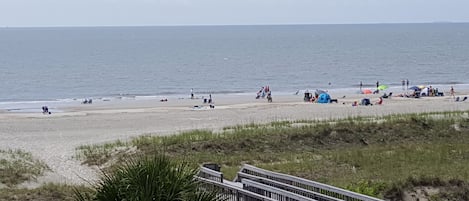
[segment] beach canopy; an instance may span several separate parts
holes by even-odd
[[[429,88],[423,88],[421,91],[420,95],[423,96],[428,96],[429,94]]]
[[[317,96],[321,95],[319,94],[327,93],[325,90],[316,89],[315,94]]]
[[[372,90],[368,89],[364,89],[362,92],[362,94],[372,94]]]
[[[386,85],[381,85],[376,89],[381,90],[385,90],[389,87]]]
[[[325,93],[321,93],[318,98],[317,102],[320,103],[330,103],[331,99],[329,94]]]
[[[420,91],[420,88],[416,86],[413,86],[408,89],[411,89],[409,90]]]

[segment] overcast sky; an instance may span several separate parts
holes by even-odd
[[[134,26],[157,25],[211,25],[256,24],[320,24],[365,23],[399,23],[422,22],[469,22],[469,0],[0,0],[0,27],[59,26]]]

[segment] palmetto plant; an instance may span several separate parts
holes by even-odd
[[[193,177],[197,174],[197,169],[189,167],[187,163],[172,161],[167,157],[163,155],[148,157],[141,157],[127,160],[119,167],[110,173],[105,173],[99,182],[94,186],[95,190],[95,194],[87,194],[76,191],[76,198],[80,201],[91,200],[108,201],[150,201],[154,200],[161,201],[205,201],[218,200],[216,192],[209,192],[200,190],[198,181]]]

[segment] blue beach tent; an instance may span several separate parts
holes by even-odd
[[[321,93],[318,98],[318,101],[316,102],[321,103],[330,103],[331,99],[329,94],[325,93]]]

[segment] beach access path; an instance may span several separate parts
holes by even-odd
[[[0,149],[21,149],[32,153],[35,158],[44,161],[52,170],[38,179],[39,183],[44,182],[60,182],[74,184],[84,184],[97,178],[100,170],[82,164],[75,158],[76,148],[81,145],[97,144],[119,140],[125,140],[145,134],[160,135],[175,134],[182,131],[197,129],[205,129],[216,130],[227,126],[252,123],[266,123],[274,121],[342,118],[358,116],[379,116],[393,114],[414,113],[444,111],[469,111],[469,102],[456,102],[448,96],[442,97],[426,97],[418,99],[395,97],[385,99],[383,105],[351,107],[352,101],[358,101],[366,96],[374,102],[378,99],[378,95],[347,95],[347,98],[339,99],[339,103],[327,104],[316,104],[304,102],[301,94],[297,96],[293,95],[273,96],[274,103],[269,103],[264,99],[257,100],[251,97],[232,95],[220,95],[215,97],[216,107],[212,109],[202,103],[202,99],[169,99],[167,103],[156,100],[141,100],[101,102],[96,100],[92,105],[78,104],[65,108],[60,108],[63,112],[46,115],[39,113],[22,113],[0,112]],[[342,96],[342,94],[330,94],[333,98]],[[461,92],[458,96],[465,96],[466,92]],[[195,104],[203,107],[193,108]],[[27,185],[34,187],[36,183]]]

